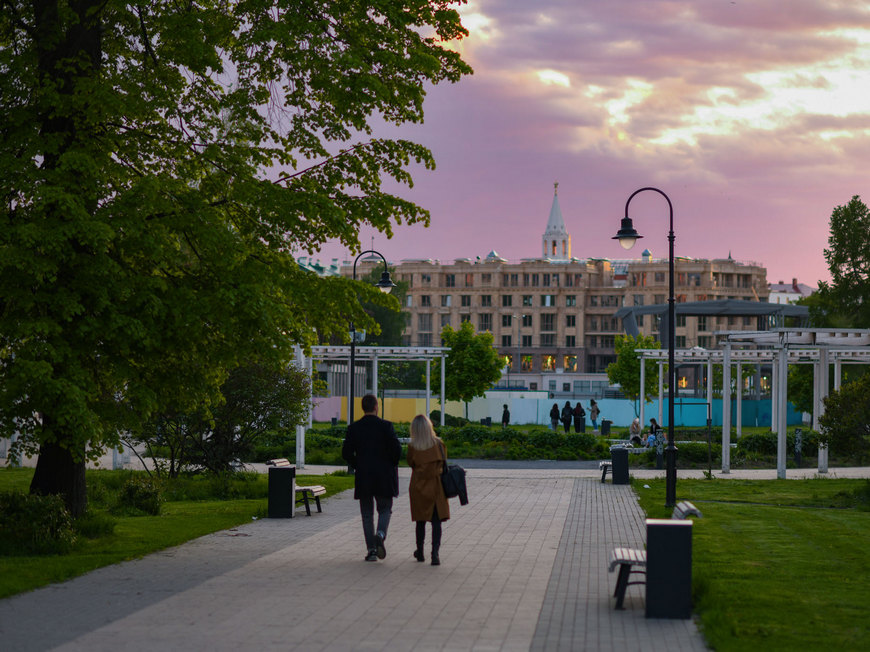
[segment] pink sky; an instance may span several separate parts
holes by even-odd
[[[613,237],[630,193],[646,185],[661,188],[673,201],[677,255],[704,258],[732,257],[766,265],[769,281],[797,279],[812,286],[829,277],[823,255],[831,210],[857,194],[870,201],[870,9],[864,2],[807,0],[706,0],[702,1],[610,0],[475,0],[460,9],[471,36],[459,46],[476,73],[457,84],[434,87],[426,100],[426,124],[409,126],[396,133],[429,146],[438,162],[436,171],[416,170],[414,188],[398,192],[432,212],[430,228],[395,226],[392,239],[366,228],[359,236],[364,249],[372,245],[389,259],[484,257],[491,249],[511,260],[539,256],[555,181],[575,257],[627,257]],[[644,193],[631,202],[631,217],[645,239],[629,255],[638,256],[645,246],[657,257],[667,257],[667,203],[655,193]],[[345,248],[330,242],[315,257],[323,261],[353,257]]]

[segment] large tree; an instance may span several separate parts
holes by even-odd
[[[366,222],[390,236],[392,222],[428,222],[427,211],[382,189],[384,177],[410,185],[409,165],[434,166],[429,150],[411,142],[370,137],[376,119],[396,124],[421,121],[426,84],[457,80],[470,69],[446,42],[466,35],[452,2],[436,0],[201,0],[131,3],[115,0],[0,0],[0,102],[4,122],[0,134],[0,427],[22,433],[26,451],[40,453],[31,491],[63,494],[74,515],[85,509],[84,461],[158,410],[201,411],[220,401],[220,387],[233,367],[259,360],[285,361],[293,343],[312,342],[312,326],[324,334],[374,326],[356,299],[378,302],[378,291],[356,288],[346,279],[320,279],[301,271],[293,262],[293,250],[313,251],[331,237],[358,251],[358,227]]]
[[[447,400],[459,400],[467,402],[482,394],[500,379],[504,362],[493,345],[493,336],[491,332],[476,333],[471,323],[467,321],[461,324],[459,330],[454,330],[449,325],[444,327],[441,333],[442,344],[451,349],[445,361],[445,391]],[[440,383],[440,370],[439,368],[436,381]]]

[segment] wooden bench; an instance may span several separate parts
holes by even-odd
[[[612,462],[609,460],[599,462],[599,470],[601,470],[602,474],[601,478],[601,482],[604,483],[608,472],[612,472]]]
[[[318,512],[322,514],[322,509],[319,497],[326,494],[326,488],[321,485],[313,485],[309,486],[295,486],[296,504],[304,503],[307,515],[311,517],[311,506],[310,502],[313,498]],[[277,458],[265,462],[269,466],[273,466],[279,468],[293,466],[286,458]]]
[[[613,572],[618,566],[619,570],[614,596],[616,600],[615,609],[622,609],[627,585],[645,584],[647,557],[645,550],[620,547],[612,551],[609,564],[609,572]],[[675,506],[671,519],[682,520],[691,515],[702,516],[699,510],[690,501],[681,501]],[[643,575],[645,579],[634,581],[629,581],[631,574]]]

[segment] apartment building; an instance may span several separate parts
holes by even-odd
[[[638,260],[577,259],[571,256],[570,237],[565,227],[556,192],[542,240],[542,257],[510,262],[492,251],[483,258],[473,259],[462,258],[447,263],[436,260],[403,260],[393,267],[394,277],[407,282],[405,345],[420,346],[440,345],[440,331],[448,325],[454,328],[469,320],[478,332],[488,331],[494,334],[494,343],[505,360],[506,372],[501,385],[574,393],[590,382],[602,382],[589,374],[600,374],[614,358],[614,339],[623,332],[621,321],[613,315],[623,305],[649,305],[666,303],[668,292],[668,259],[654,259],[647,249]],[[732,299],[767,301],[768,287],[765,268],[756,264],[739,262],[729,257],[715,260],[680,258],[675,261],[675,294],[678,302]],[[754,319],[685,316],[677,320],[677,347],[714,346],[713,330],[758,328]],[[658,326],[653,315],[646,315],[639,325],[643,334],[658,336]]]

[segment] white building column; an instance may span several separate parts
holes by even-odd
[[[376,350],[373,352],[372,365],[372,394],[376,397],[378,396],[379,380],[378,376],[379,370],[377,351]],[[383,405],[382,407],[382,414],[383,412]]]
[[[823,346],[819,350],[819,397],[818,416],[824,415],[824,399],[828,396],[830,384],[829,373],[829,349]],[[825,445],[819,447],[818,456],[818,473],[828,473],[828,447]]]
[[[778,361],[778,357],[774,356],[771,366],[771,381],[770,385],[771,399],[771,432],[778,432],[778,422],[777,418],[778,404],[778,399],[777,395],[778,387],[778,372],[779,368]]]
[[[707,380],[706,389],[707,409],[707,413],[712,420],[712,408],[714,385],[713,379],[714,367],[712,357],[707,359]]]
[[[441,359],[441,372],[440,395],[439,397],[441,406],[440,413],[440,425],[444,427],[445,423],[446,402],[445,397],[445,356],[442,352]]]
[[[736,415],[735,432],[738,439],[742,436],[742,401],[743,389],[742,364],[738,361],[736,369],[736,385],[737,389],[736,396]]]
[[[641,355],[640,364],[640,395],[639,399],[640,403],[639,412],[639,418],[642,430],[645,423],[645,363],[646,358],[643,353]]]
[[[724,344],[723,355],[723,375],[722,398],[722,473],[730,473],[730,452],[731,418],[731,352],[730,343],[726,341]]]
[[[787,433],[787,384],[788,362],[788,349],[784,346],[778,351],[776,364],[777,370],[776,374],[777,384],[773,389],[776,397],[777,429],[778,434],[777,443],[777,478],[786,479]]]
[[[430,403],[431,396],[430,381],[431,365],[431,361],[428,357],[426,360],[426,404],[425,411],[427,418],[431,412]]]
[[[305,442],[306,424],[298,424],[296,427],[296,455],[295,457],[297,470],[305,467]],[[301,346],[297,345],[294,348],[295,365],[301,371],[306,371],[309,367],[310,360],[307,360],[302,350]],[[309,419],[314,406],[311,397],[309,384]]]

